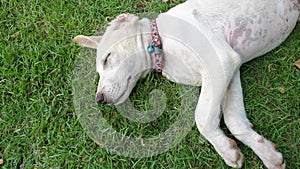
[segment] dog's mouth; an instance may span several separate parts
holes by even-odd
[[[130,76],[127,78],[127,82],[125,87],[123,91],[120,96],[115,100],[117,101],[114,101],[114,103],[111,104],[118,105],[124,102],[126,100],[123,100],[124,95],[125,95],[128,90],[130,82],[131,82],[132,76]]]

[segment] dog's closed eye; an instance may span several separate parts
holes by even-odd
[[[109,52],[106,56],[104,60],[103,65],[107,65],[108,60],[111,55],[111,52]]]

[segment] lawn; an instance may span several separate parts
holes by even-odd
[[[179,168],[228,168],[211,144],[202,140],[195,125],[184,139],[168,151],[156,156],[137,159],[121,156],[111,153],[97,145],[86,133],[78,120],[73,102],[74,93],[72,89],[74,69],[82,48],[76,45],[72,39],[78,34],[92,35],[103,28],[108,22],[121,13],[163,12],[179,3],[174,1],[164,2],[157,0],[152,1],[146,0],[127,1],[123,0],[79,1],[51,1],[41,0],[15,1],[1,0],[0,5],[0,91],[1,92],[0,107],[0,168],[101,168],[105,169],[114,168]],[[297,169],[300,165],[300,131],[300,115],[300,71],[292,64],[300,58],[300,22],[292,34],[280,47],[267,54],[244,65],[241,73],[247,114],[256,131],[275,142],[285,158],[287,163],[287,168]],[[149,137],[167,129],[175,120],[179,112],[176,108],[180,103],[177,97],[178,85],[170,82],[152,72],[148,77],[140,81],[130,97],[138,109],[147,109],[148,103],[148,94],[154,89],[160,89],[164,91],[168,100],[166,110],[159,119],[148,124],[140,124],[129,120],[118,114],[114,106],[98,106],[104,113],[104,118],[117,130],[122,133],[145,137]],[[238,142],[239,146],[246,157],[244,168],[264,168],[262,163],[251,149]],[[224,124],[220,124],[222,128],[229,134]]]

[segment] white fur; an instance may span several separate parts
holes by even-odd
[[[217,55],[221,66],[204,69],[199,60],[198,56],[176,40],[166,37],[169,23],[164,22],[162,15],[157,18],[158,27],[161,32],[165,54],[165,61],[162,74],[174,82],[192,85],[203,85],[195,114],[196,123],[199,130],[202,134],[215,148],[229,166],[241,168],[244,157],[234,140],[227,137],[219,127],[221,107],[226,125],[235,137],[251,148],[260,158],[268,169],[286,168],[281,154],[276,150],[275,145],[251,129],[252,125],[247,118],[245,113],[239,69],[242,64],[273,49],[285,40],[293,29],[299,16],[300,0],[203,0],[199,1],[190,0],[171,9],[164,14],[179,18],[204,32],[217,51]],[[125,101],[139,78],[147,74],[151,67],[151,57],[145,50],[151,41],[148,19],[138,20],[134,15],[124,14],[113,20],[101,40],[95,37],[77,36],[74,40],[83,47],[97,48],[97,70],[100,74],[97,98],[101,94],[105,96],[105,103],[119,104]],[[190,66],[188,67],[182,65],[182,59]]]

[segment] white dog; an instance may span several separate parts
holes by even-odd
[[[225,122],[231,133],[239,140],[250,147],[259,157],[268,169],[285,168],[285,163],[281,153],[276,150],[276,145],[254,131],[251,124],[245,114],[240,76],[240,68],[242,64],[273,49],[283,42],[292,31],[297,21],[300,11],[300,0],[294,0],[189,0],[177,6],[162,14],[156,19],[156,23],[146,19],[139,20],[137,16],[129,14],[122,14],[112,21],[102,37],[93,36],[89,37],[80,35],[74,39],[81,46],[97,49],[97,71],[101,74],[96,97],[98,102],[118,105],[124,102],[129,96],[139,78],[145,75],[154,67],[169,79],[178,83],[202,86],[200,97],[196,108],[195,117],[197,126],[202,135],[211,143],[229,166],[241,168],[244,157],[234,140],[227,137],[219,127],[220,115],[222,111]],[[188,34],[190,40],[203,41],[203,37],[190,36],[188,28],[184,26],[172,27],[172,20],[168,21],[164,19],[166,15],[175,17],[185,22],[183,25],[190,24],[201,32],[205,33],[206,41],[210,42],[212,47],[216,52],[212,54],[211,58],[216,58],[219,62],[215,67],[210,65],[208,69],[199,61],[199,57],[210,54],[209,48],[197,54],[191,51],[177,39],[168,37],[168,32],[180,31],[183,38]],[[182,65],[183,60],[189,67]],[[160,60],[163,56],[164,62]]]

